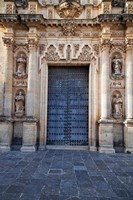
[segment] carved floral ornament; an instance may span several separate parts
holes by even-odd
[[[75,35],[75,31],[77,27],[77,25],[72,22],[69,21],[65,23],[65,25],[64,23],[62,27],[63,31],[63,34],[66,36],[74,36]]]

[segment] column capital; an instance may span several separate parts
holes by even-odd
[[[2,38],[5,46],[8,47],[12,47],[14,43],[14,39],[12,38],[7,37],[9,38],[6,37],[4,37]]]
[[[110,39],[104,38],[102,38],[101,41],[101,50],[103,51],[108,49],[109,51],[111,44]]]
[[[36,38],[28,38],[28,44],[29,50],[33,48],[37,48],[38,46],[38,39]]]
[[[133,48],[133,38],[126,38],[126,49],[129,50]]]

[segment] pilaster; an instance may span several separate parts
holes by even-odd
[[[104,25],[102,33],[101,50],[101,117],[99,121],[99,151],[101,152],[110,153],[114,153],[115,151],[113,147],[113,124],[111,119],[110,121],[110,97],[109,78],[109,69],[110,65],[109,61],[110,45],[110,28]]]
[[[133,38],[131,34],[130,33],[130,28],[127,28],[127,36],[126,43],[127,41],[126,48],[126,121],[124,122],[125,126],[124,130],[125,148],[125,152],[128,152],[133,153],[133,69]]]

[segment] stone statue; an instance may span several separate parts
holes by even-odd
[[[19,117],[23,116],[24,112],[25,104],[25,99],[24,95],[22,91],[18,91],[20,92],[16,95],[15,100],[15,115]]]
[[[114,94],[112,101],[112,113],[114,118],[121,118],[122,116],[122,105],[123,101],[122,103],[122,98],[120,93],[115,93],[117,94]]]
[[[112,60],[112,70],[113,76],[118,76],[119,74],[119,77],[122,73],[122,62],[120,58],[118,58],[118,54],[117,56],[116,54]]]
[[[24,54],[20,54],[16,61],[17,63],[16,76],[21,77],[25,76],[26,74],[26,56]]]
[[[124,7],[125,5],[125,0],[112,0],[112,6],[115,7]]]
[[[15,0],[15,3],[16,7],[20,7],[25,8],[28,6],[28,0]]]

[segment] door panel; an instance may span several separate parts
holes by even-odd
[[[48,91],[48,121],[47,140],[47,144],[62,145],[88,145],[88,67],[49,67]]]

